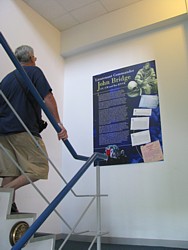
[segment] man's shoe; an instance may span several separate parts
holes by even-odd
[[[19,212],[15,202],[12,204],[11,211],[11,213],[18,213]]]

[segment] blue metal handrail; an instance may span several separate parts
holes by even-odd
[[[29,89],[34,97],[37,101],[53,126],[57,133],[61,131],[61,129],[57,123],[53,116],[48,109],[43,100],[34,86],[31,81],[27,74],[15,56],[7,42],[1,32],[0,33],[0,42],[4,49],[8,55],[12,62],[15,66],[21,75],[25,84],[26,84]],[[68,139],[67,140],[63,140],[64,143],[73,157],[78,160],[87,161],[88,157],[86,156],[78,155],[70,143]]]
[[[86,161],[86,162],[82,167],[77,173],[65,187],[56,197],[37,219],[20,239],[12,248],[12,250],[20,250],[28,241],[47,218],[53,211],[66,195],[72,188],[80,178],[94,161],[105,160],[107,160],[107,156],[103,154],[99,153],[94,153],[90,158],[86,156],[78,155],[70,143],[67,138],[67,140],[63,140],[64,143],[71,154],[74,158],[79,160]],[[57,133],[61,131],[61,129],[52,115],[43,101],[41,97],[28,76],[19,62],[12,51],[1,32],[0,33],[0,42],[9,57],[21,75],[23,79],[24,82],[27,86],[38,103],[46,115],[53,126]]]
[[[56,197],[51,203],[43,212],[37,219],[30,227],[25,233],[17,242],[12,248],[11,250],[20,250],[28,241],[34,234],[37,230],[47,218],[53,211],[62,200],[72,188],[80,178],[94,161],[100,158],[101,159],[106,160],[106,156],[102,154],[98,153],[94,153],[86,162],[80,169],[77,173],[69,182],[64,188]]]

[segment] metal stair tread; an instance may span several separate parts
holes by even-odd
[[[35,233],[33,237],[30,241],[30,242],[41,241],[41,240],[54,239],[55,242],[56,236],[52,234],[46,234],[42,233],[44,234],[38,233],[36,233],[36,235]]]
[[[37,214],[35,213],[12,213],[14,214],[9,214],[7,215],[7,219],[21,219],[30,218],[34,218],[35,219]]]
[[[10,237],[12,237],[11,240],[13,240],[13,235],[11,230],[15,230],[14,226],[17,226],[17,223],[25,222],[29,224],[30,225],[36,220],[37,214],[35,213],[25,212],[11,213],[11,207],[13,195],[13,189],[10,189],[0,188],[0,199],[2,206],[2,207],[0,211],[0,221],[2,226],[4,224],[3,229],[4,227],[4,229],[1,234],[0,241],[0,249],[2,248],[5,250],[9,250],[11,247],[12,242],[10,241]],[[55,242],[56,236],[52,234],[47,233],[43,233],[39,232],[41,233],[35,233],[28,241],[28,242],[24,248],[26,250],[54,250],[55,248]]]

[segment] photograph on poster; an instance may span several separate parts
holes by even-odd
[[[162,134],[161,129],[160,108],[156,67],[156,61],[150,61],[114,70],[93,76],[93,126],[94,148],[94,152],[98,152],[108,155],[108,161],[102,161],[98,164],[102,166],[107,165],[130,164],[134,163],[155,162],[164,160],[163,157]]]

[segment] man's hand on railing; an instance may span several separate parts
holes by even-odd
[[[61,129],[61,130],[58,134],[58,139],[60,140],[63,139],[61,140],[66,140],[68,138],[68,134],[67,131],[61,122],[59,123],[58,124]]]

